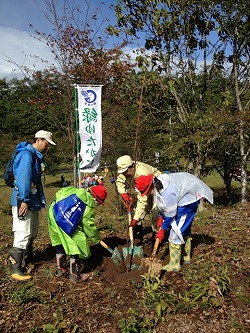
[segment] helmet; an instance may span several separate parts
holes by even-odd
[[[153,182],[153,179],[154,175],[152,174],[148,174],[150,175],[143,175],[138,177],[135,182],[135,186],[138,191],[142,193],[141,194],[142,196],[147,195],[148,192],[152,186]]]
[[[116,163],[118,168],[118,173],[124,173],[134,162],[129,155],[124,155],[117,159]]]
[[[101,185],[95,185],[97,186],[93,186],[92,189],[91,193],[94,198],[101,204],[103,205],[104,202],[107,196],[107,192],[105,187]]]

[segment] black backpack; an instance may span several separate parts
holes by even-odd
[[[4,174],[4,180],[6,185],[12,188],[14,188],[14,179],[15,181],[13,170],[14,161],[18,153],[17,152],[13,152],[11,158],[7,163],[6,168]]]

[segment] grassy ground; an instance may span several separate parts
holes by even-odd
[[[197,214],[192,231],[192,259],[190,265],[184,265],[179,273],[164,273],[159,279],[149,276],[146,270],[133,271],[122,274],[117,270],[108,252],[99,245],[91,246],[92,256],[85,264],[85,269],[93,273],[93,278],[80,285],[72,284],[67,277],[59,278],[55,275],[55,265],[54,252],[51,247],[47,229],[47,210],[41,211],[41,225],[39,235],[34,244],[34,264],[31,268],[33,273],[32,283],[20,284],[9,279],[8,253],[12,245],[11,217],[9,204],[10,190],[0,181],[0,300],[0,332],[52,332],[127,333],[138,332],[143,333],[166,332],[217,332],[234,333],[250,331],[249,311],[250,305],[249,231],[250,221],[250,213],[249,206],[243,207],[237,202],[240,190],[238,181],[233,183],[234,205],[224,206],[223,184],[216,175],[210,175],[204,180],[215,192],[215,206],[205,205],[205,209]],[[96,222],[100,230],[101,238],[113,248],[117,246],[126,246],[127,215],[125,211],[119,217],[115,187],[107,180],[108,197],[104,207],[96,207]],[[60,174],[55,177],[45,176],[45,192],[48,204],[54,199],[55,193],[60,187]],[[152,249],[150,222],[149,214],[144,222],[144,234],[142,245],[145,256],[149,256]],[[168,259],[167,239],[159,249],[157,257],[167,263]],[[65,174],[66,181],[71,181],[69,174]]]

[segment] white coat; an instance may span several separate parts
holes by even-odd
[[[154,200],[157,207],[165,217],[165,225],[171,225],[172,231],[171,229],[169,240],[170,242],[184,244],[183,233],[183,229],[187,223],[191,225],[195,214],[195,210],[191,219],[188,219],[185,211],[185,207],[193,203],[198,202],[203,198],[207,199],[213,205],[213,192],[205,183],[195,176],[186,172],[176,172],[178,173],[162,174],[157,177],[161,182],[164,188],[159,192],[155,190]]]

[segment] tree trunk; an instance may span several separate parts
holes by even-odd
[[[242,204],[244,204],[248,202],[247,180],[246,167],[246,163],[249,152],[249,148],[247,151],[246,148],[244,133],[244,124],[243,117],[244,111],[241,100],[241,96],[239,86],[239,71],[238,67],[237,48],[237,37],[238,29],[236,26],[235,30],[234,45],[233,47],[234,55],[233,67],[234,83],[235,96],[236,100],[237,108],[240,114],[241,119],[240,120],[240,127],[239,131],[240,141],[240,145],[241,167],[241,200]]]

